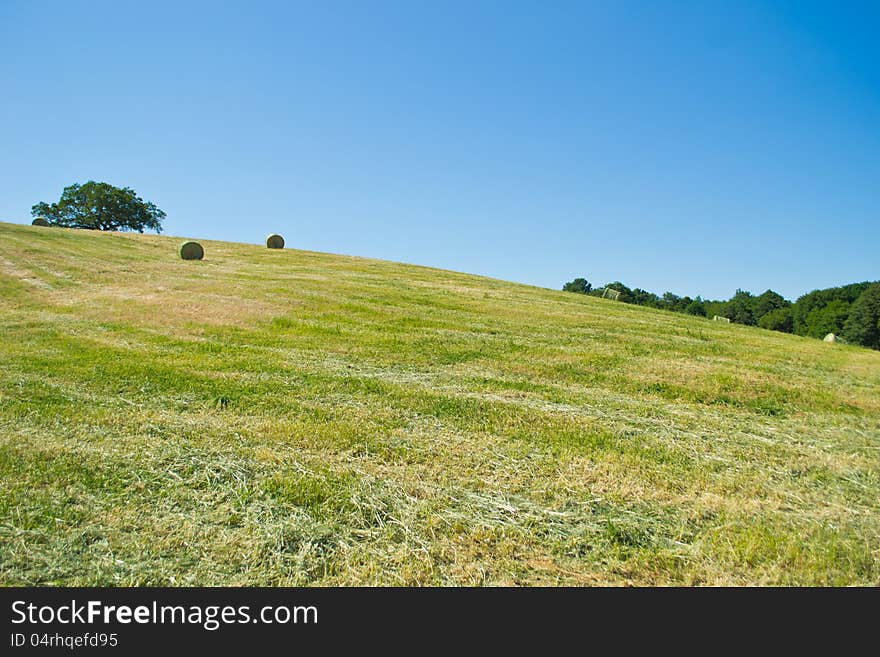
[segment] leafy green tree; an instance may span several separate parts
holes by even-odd
[[[749,292],[738,289],[733,297],[727,304],[727,317],[733,322],[748,325],[754,325],[756,324],[752,310],[752,303],[754,298]]]
[[[575,278],[575,279],[563,285],[562,290],[565,291],[583,294],[589,294],[592,289],[592,285],[585,278]]]
[[[704,300],[699,296],[692,300],[689,296],[681,297],[668,291],[661,297],[640,288],[631,289],[619,281],[609,283],[603,288],[593,289],[585,279],[576,279],[562,286],[566,290],[601,296],[606,288],[617,290],[621,294],[618,301],[712,318],[717,314],[739,324],[754,325],[767,329],[821,338],[830,333],[838,334],[853,343],[880,349],[880,282],[865,282],[813,291],[802,296],[793,304],[777,293],[769,289],[757,296],[740,289],[727,301]]]
[[[663,295],[661,299],[661,305],[660,307],[675,311],[678,307],[682,300],[679,296],[671,292],[667,291]]]
[[[755,320],[759,322],[762,317],[772,311],[789,307],[791,303],[779,294],[769,289],[753,299],[751,306],[753,316]]]
[[[724,301],[714,301],[708,300],[703,302],[707,317],[712,318],[717,315],[717,316],[728,317],[728,302]]]
[[[758,319],[757,324],[759,327],[782,332],[791,333],[793,324],[791,310],[787,307],[771,310]]]
[[[82,185],[74,184],[65,188],[59,201],[50,205],[44,202],[37,203],[32,208],[32,216],[44,216],[52,225],[76,228],[100,230],[138,231],[153,230],[160,234],[162,221],[167,215],[152,203],[143,201],[131,188],[118,188],[103,182],[89,181]]]
[[[806,318],[805,335],[817,338],[821,338],[830,333],[841,334],[848,318],[851,304],[841,299],[835,299],[823,306],[818,306],[809,312]]]
[[[852,306],[844,328],[843,334],[844,339],[852,343],[875,349],[880,349],[880,283],[876,283],[864,290]]]
[[[622,283],[618,281],[606,284],[605,288],[608,288],[616,290],[621,293],[618,300],[625,303],[634,303],[634,300],[632,290]]]
[[[655,307],[659,307],[660,298],[655,294],[639,288],[635,288],[630,291],[630,302],[639,305]]]
[[[698,298],[692,301],[685,307],[684,311],[686,314],[698,316],[706,316],[706,309],[704,303]]]
[[[794,334],[816,337],[822,337],[829,332],[839,332],[846,320],[845,310],[870,286],[871,282],[862,282],[839,287],[815,290],[800,297],[792,306],[793,330]],[[836,301],[841,303],[835,304],[830,310],[825,311],[826,306]],[[840,319],[842,315],[842,320],[838,326],[834,319]],[[832,324],[832,328],[827,327]]]

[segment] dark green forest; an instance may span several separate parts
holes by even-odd
[[[771,289],[757,296],[740,289],[728,300],[705,300],[700,297],[679,296],[667,291],[661,296],[639,288],[631,289],[619,281],[609,283],[603,287],[595,288],[585,278],[577,278],[563,285],[564,291],[602,297],[608,289],[620,292],[617,301],[710,318],[717,316],[728,318],[732,322],[822,339],[831,332],[846,342],[880,350],[880,281],[857,283],[808,292],[793,303]]]

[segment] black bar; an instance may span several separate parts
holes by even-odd
[[[0,588],[3,628],[0,655],[47,650],[77,654],[124,654],[191,647],[203,650],[241,651],[272,647],[332,651],[350,647],[353,640],[366,648],[396,652],[400,641],[422,640],[422,645],[410,645],[414,652],[438,647],[448,651],[480,644],[488,647],[563,646],[583,643],[586,648],[609,640],[631,649],[637,645],[671,647],[700,635],[723,637],[725,645],[752,637],[776,638],[783,645],[823,632],[836,632],[838,649],[864,631],[876,638],[879,589],[566,589],[189,588]]]

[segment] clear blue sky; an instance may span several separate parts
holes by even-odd
[[[880,277],[880,12],[877,3],[739,2],[347,2],[44,2],[0,0],[0,220],[26,222],[33,202],[57,200],[64,185],[93,179],[131,187],[167,212],[166,234],[259,243],[267,232],[281,232],[292,247],[367,256],[448,268],[556,288],[577,275],[599,284],[616,279],[654,291],[728,298],[738,286],[758,293],[770,287],[791,298],[811,289]]]

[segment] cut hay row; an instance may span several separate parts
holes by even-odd
[[[203,262],[169,263],[171,252],[192,237],[96,235],[94,231],[49,231],[0,223],[0,500],[0,579],[6,585],[315,585],[862,585],[880,583],[880,356],[877,352],[614,302],[440,270],[327,254],[295,252],[266,255],[266,244],[207,243]]]

